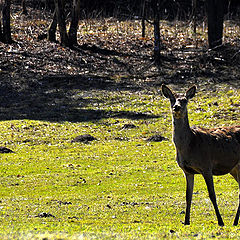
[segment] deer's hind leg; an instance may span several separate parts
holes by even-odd
[[[239,187],[239,203],[237,211],[233,225],[236,226],[238,225],[239,218],[240,212],[240,164],[237,164],[231,171],[230,173],[234,178],[237,182]]]
[[[202,174],[206,183],[210,199],[214,207],[218,222],[219,226],[224,226],[224,224],[218,208],[216,198],[214,187],[213,178],[212,174],[208,172],[206,172]]]

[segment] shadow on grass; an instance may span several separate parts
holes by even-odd
[[[55,76],[43,77],[41,81],[29,82],[19,90],[11,85],[11,83],[1,82],[0,91],[0,120],[28,119],[37,120],[55,121],[59,122],[66,121],[76,122],[89,121],[93,121],[111,117],[115,118],[138,119],[158,118],[160,116],[146,114],[137,112],[121,111],[113,111],[99,110],[94,107],[90,108],[93,104],[103,102],[102,98],[93,98],[91,92],[98,90],[104,90],[110,94],[114,91],[137,91],[139,88],[126,82],[117,83],[106,78],[93,76],[80,76]],[[81,97],[85,94],[88,97]]]

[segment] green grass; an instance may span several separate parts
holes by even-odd
[[[111,92],[97,91],[93,93],[93,99],[100,100],[96,104],[86,105],[84,109],[111,111],[122,114],[103,118],[99,121],[74,123],[68,122],[55,122],[24,120],[0,121],[0,138],[1,144],[12,149],[16,153],[6,154],[1,154],[0,169],[0,235],[1,239],[119,239],[160,239],[164,238],[205,239],[214,237],[220,239],[240,238],[239,233],[240,227],[232,227],[238,200],[238,187],[234,180],[228,175],[214,178],[218,204],[226,226],[219,228],[202,176],[196,176],[191,216],[191,226],[183,226],[185,203],[185,181],[183,173],[175,161],[175,150],[171,138],[171,119],[168,100],[164,99],[160,94],[144,92]],[[227,86],[219,86],[218,90],[209,94],[212,89],[201,87],[197,96],[189,105],[189,117],[192,125],[200,125],[204,127],[212,127],[237,123],[236,119],[239,114],[239,90],[231,89]],[[98,140],[88,143],[71,143],[72,139],[80,134],[92,134]],[[169,139],[161,142],[148,142],[144,139],[158,133]],[[153,116],[148,118],[130,118],[128,112],[144,113]],[[123,125],[129,123],[136,125],[134,129],[124,129]],[[38,217],[42,213],[51,213],[50,217]]]

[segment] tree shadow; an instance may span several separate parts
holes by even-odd
[[[117,83],[107,78],[92,76],[84,76],[80,75],[76,76],[68,76],[53,76],[43,77],[41,81],[35,82],[30,82],[23,90],[19,91],[12,87],[10,83],[0,83],[0,120],[29,119],[61,122],[66,121],[75,122],[94,121],[106,118],[123,118],[135,120],[136,119],[142,119],[157,118],[160,116],[138,112],[128,111],[114,111],[98,110],[90,106],[104,101],[103,100],[91,97],[91,92],[97,90],[105,90],[110,92],[113,91],[139,90],[139,88],[130,84]],[[88,97],[83,97],[78,95],[79,92],[86,94]]]

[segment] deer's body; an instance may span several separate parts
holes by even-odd
[[[210,198],[213,204],[217,217],[219,225],[223,226],[224,224],[218,209],[214,188],[213,179],[213,175],[223,175],[229,173],[233,176],[240,186],[240,126],[225,127],[212,129],[194,128],[190,128],[188,119],[187,106],[188,100],[194,96],[196,91],[195,87],[190,88],[185,95],[178,96],[170,90],[167,86],[163,85],[162,89],[164,96],[170,99],[173,119],[173,139],[176,149],[176,159],[179,165],[185,173],[187,183],[186,198],[187,205],[185,219],[185,224],[190,224],[190,212],[193,189],[194,181],[194,174],[202,174],[206,182]],[[237,226],[240,212],[240,207],[239,205],[234,222]]]
[[[174,135],[174,142],[176,146],[177,152],[177,161],[180,167],[187,173],[197,174],[201,174],[208,169],[212,172],[213,175],[223,175],[229,173],[236,165],[240,160],[240,127],[230,127],[228,128],[224,128],[214,129],[208,130],[199,128],[193,129],[189,128],[189,136],[185,139],[179,139]],[[186,137],[185,133],[180,134],[184,137]]]

